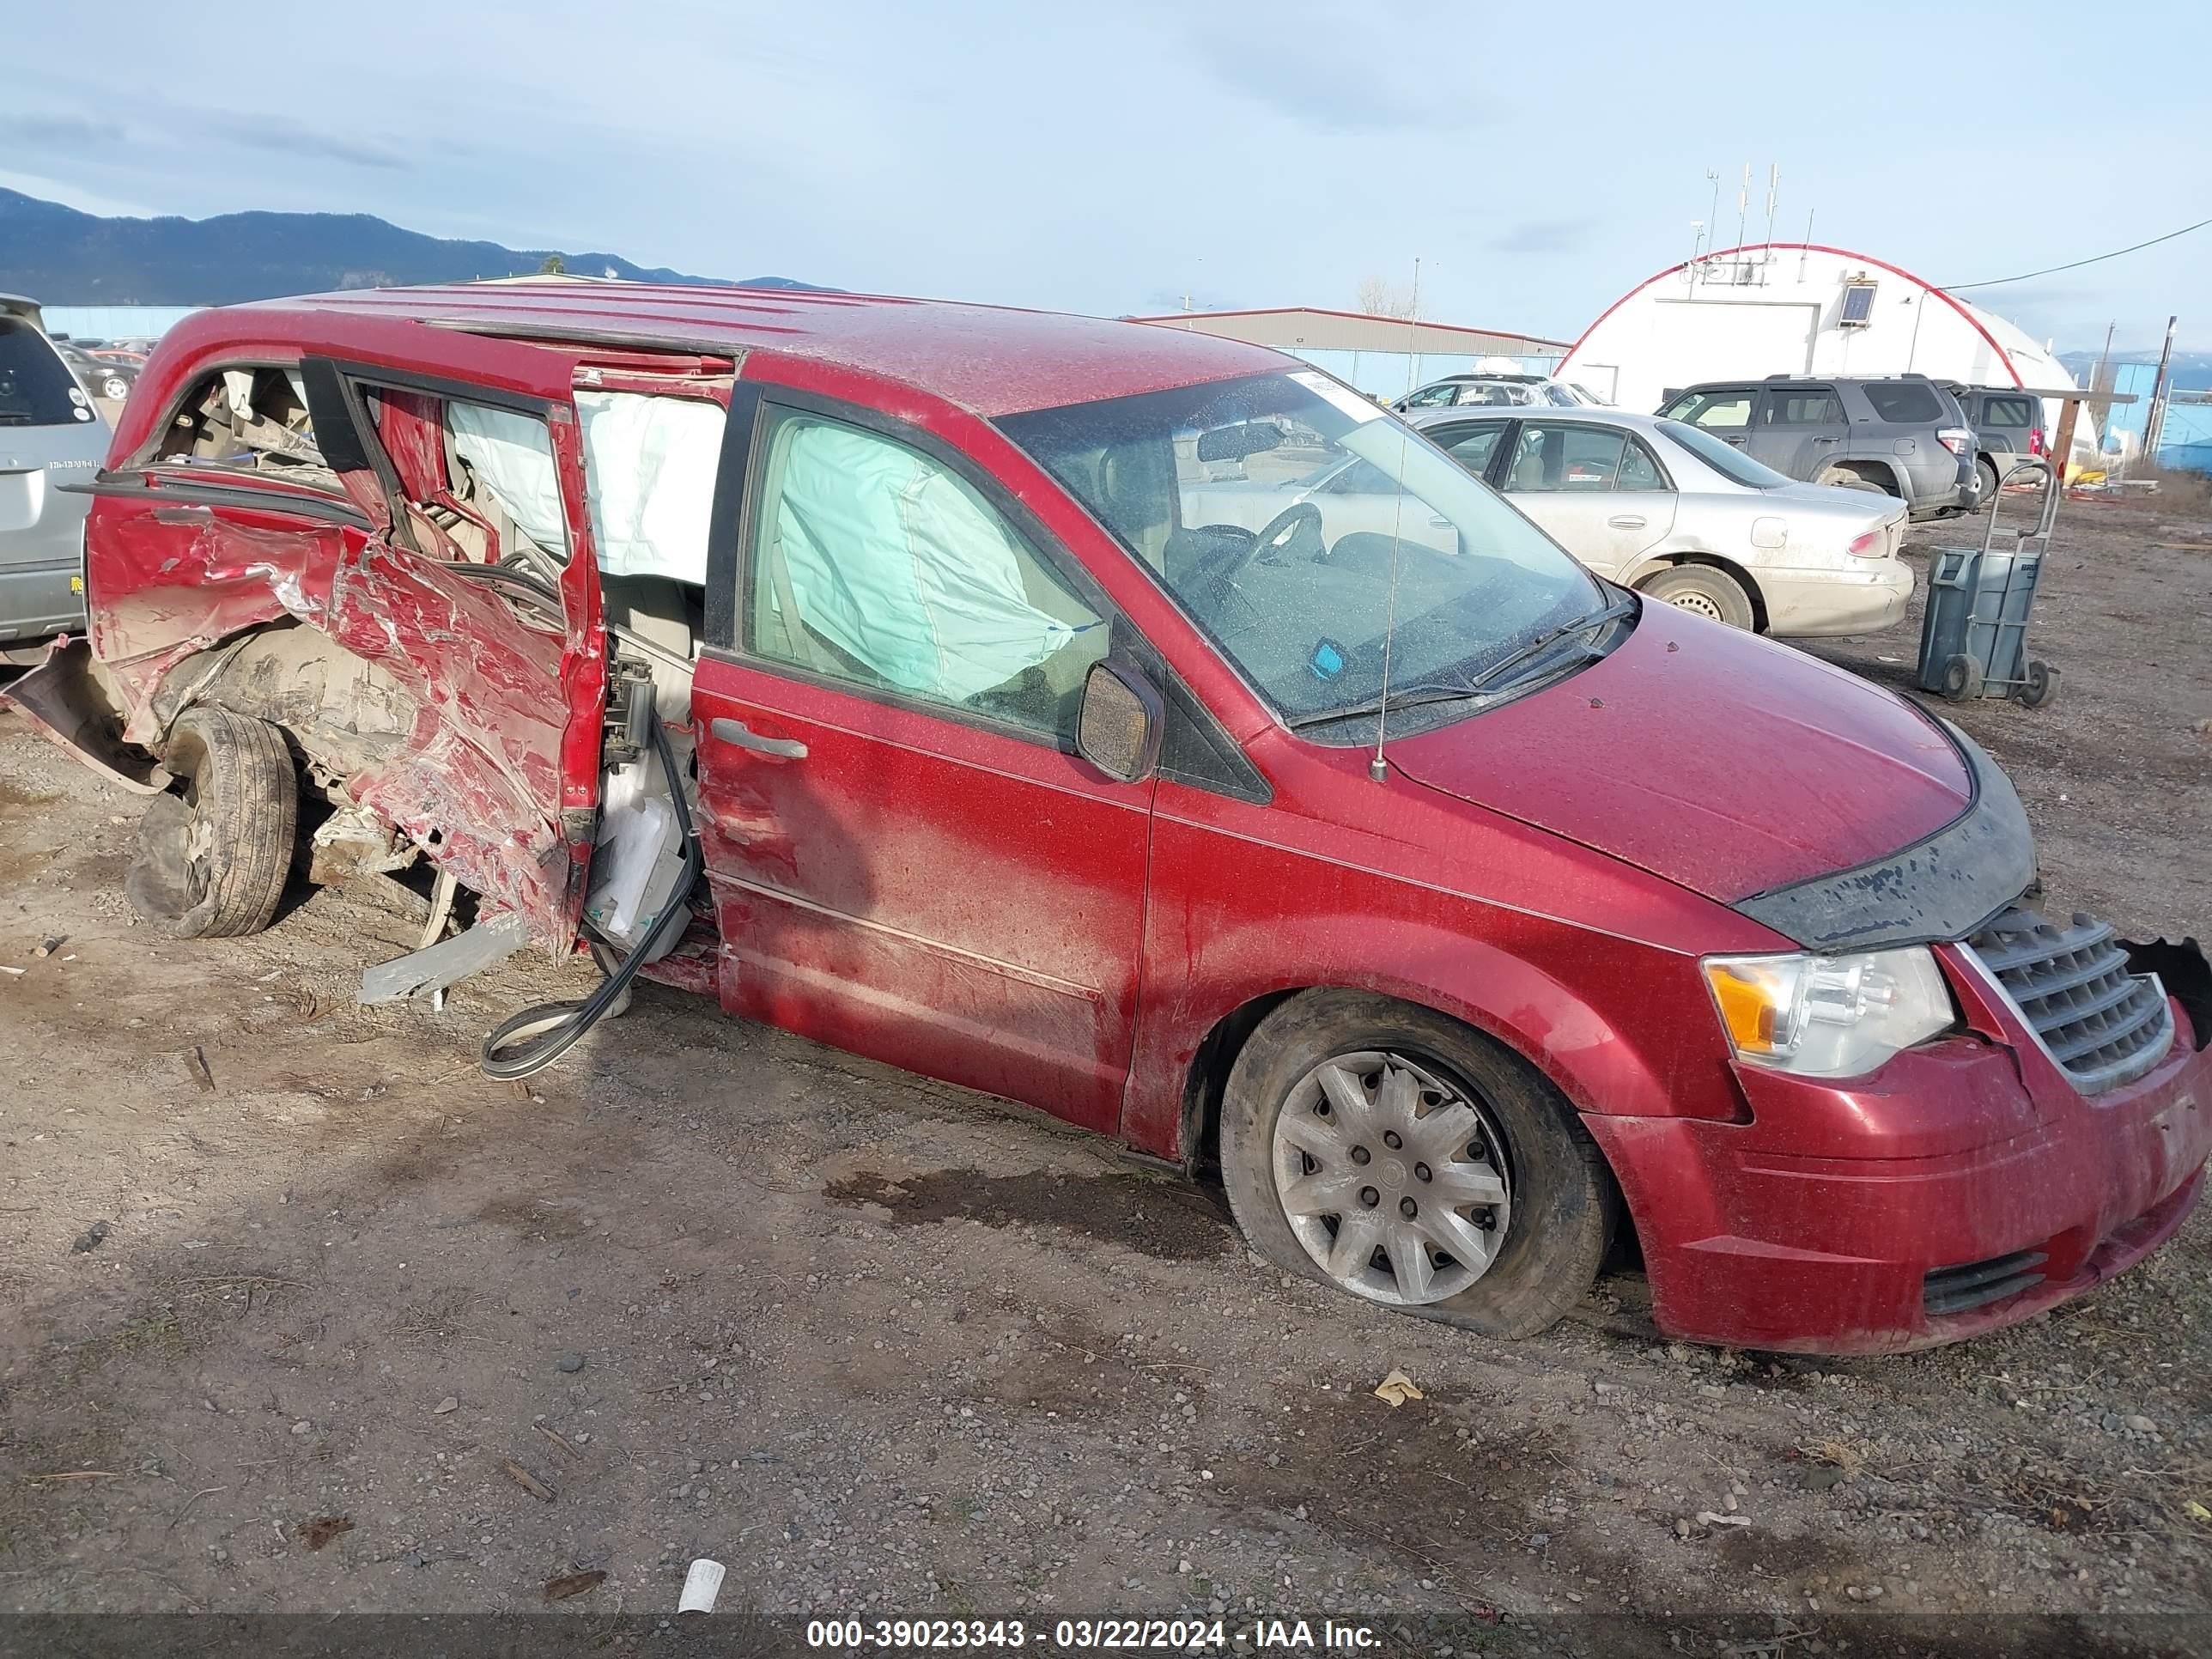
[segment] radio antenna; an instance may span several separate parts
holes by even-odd
[[[1379,784],[1387,781],[1388,769],[1384,750],[1400,568],[1401,535],[1405,498],[1404,471],[1409,449],[1409,432],[1401,422],[1401,451],[1394,514],[1390,574],[1381,682],[1376,705],[1377,730],[1376,747],[1369,766],[1370,779]],[[1415,257],[1407,318],[1408,392],[1413,390],[1418,371],[1418,317],[1420,259]]]

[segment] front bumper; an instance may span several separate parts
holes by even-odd
[[[2142,1258],[2177,1231],[2196,1202],[2212,1145],[2212,1045],[2200,1049],[2190,1019],[2177,1003],[2174,1043],[2159,1064],[2130,1085],[2083,1097],[2011,1012],[1990,996],[1972,1007],[1972,966],[1947,949],[1946,964],[1978,1030],[1902,1054],[1869,1078],[1821,1083],[1743,1066],[1734,1068],[1749,1122],[1585,1116],[1619,1175],[1636,1218],[1658,1325],[1669,1334],[1725,1346],[1822,1353],[1892,1352],[1948,1342],[2025,1318],[2086,1291]],[[1973,1306],[1976,1281],[2006,1293]]]

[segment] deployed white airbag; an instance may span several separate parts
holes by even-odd
[[[568,544],[550,437],[544,422],[534,416],[471,403],[448,401],[445,416],[457,451],[521,532],[546,551],[564,556]]]
[[[960,702],[1044,661],[1079,631],[1028,603],[1012,533],[969,484],[913,449],[867,432],[823,422],[798,419],[784,428],[775,531],[798,609],[808,625],[895,685],[947,702]]]
[[[696,399],[616,392],[579,392],[576,395],[599,567],[611,576],[659,576],[699,586],[705,582],[711,505],[726,416],[720,404]]]

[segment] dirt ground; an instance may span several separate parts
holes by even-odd
[[[1015,1109],[738,1022],[659,987],[526,1088],[483,1079],[475,1047],[500,1017],[587,981],[526,957],[456,989],[443,1011],[356,1007],[360,969],[414,944],[420,902],[390,883],[309,892],[264,936],[194,945],[136,926],[119,893],[135,805],[0,714],[0,1612],[510,1612],[545,1607],[549,1580],[603,1571],[550,1617],[670,1616],[693,1556],[725,1562],[724,1611],[994,1619],[1271,1613],[1457,1620],[1462,1652],[1518,1632],[1653,1631],[1685,1613],[1739,1616],[1768,1635],[1730,1653],[1837,1652],[1876,1611],[1941,1614],[1912,1651],[2007,1650],[2021,1615],[2212,1614],[2212,1216],[2118,1284],[2020,1328],[1911,1358],[1826,1362],[1690,1349],[1638,1334],[1638,1280],[1616,1275],[1579,1318],[1533,1341],[1497,1345],[1372,1310],[1256,1265],[1212,1195],[1128,1168],[1110,1146]],[[2212,505],[2171,500],[2148,507],[2069,504],[2038,615],[2038,645],[2066,677],[2051,708],[1977,703],[1957,716],[2011,771],[2038,829],[2053,907],[2095,910],[2138,933],[2212,936]],[[1918,606],[1903,626],[1821,653],[1888,684],[1906,682]],[[1395,1410],[1370,1391],[1396,1366],[1426,1395]]]

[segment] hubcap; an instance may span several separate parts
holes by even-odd
[[[1487,1270],[1509,1231],[1510,1205],[1501,1135],[1473,1092],[1395,1053],[1363,1051],[1337,1055],[1314,1068],[1294,1086],[1277,1118],[1273,1146],[1275,1185],[1286,1217],[1304,1249],[1331,1279],[1358,1295],[1395,1305],[1440,1302],[1464,1291]]]

